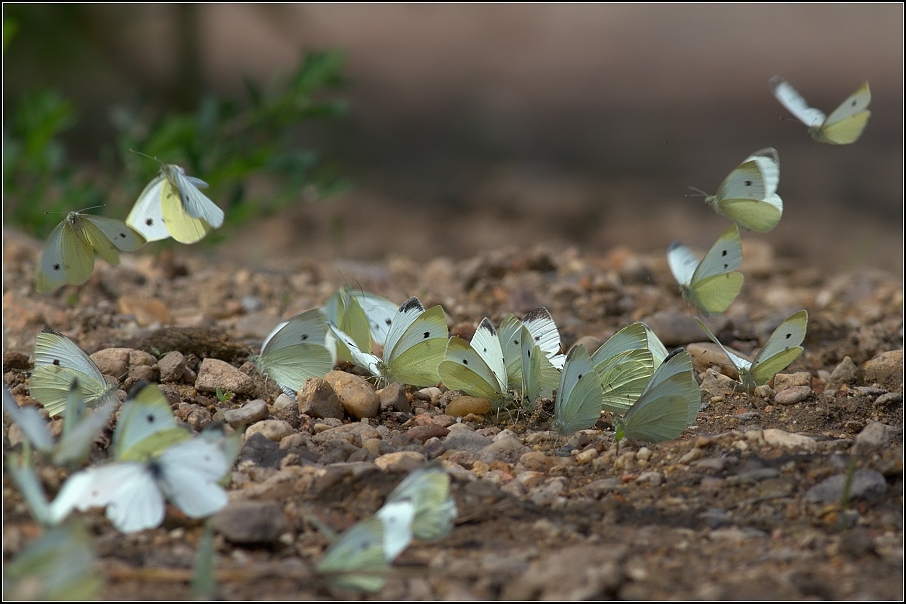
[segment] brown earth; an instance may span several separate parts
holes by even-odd
[[[783,317],[803,307],[810,312],[804,353],[785,373],[808,372],[808,396],[788,406],[766,397],[703,390],[705,408],[678,440],[659,444],[629,443],[616,451],[609,417],[565,443],[549,434],[551,405],[528,417],[469,416],[462,422],[488,438],[510,430],[529,452],[494,456],[438,447],[451,420],[431,398],[409,391],[413,412],[385,411],[368,421],[390,448],[440,456],[451,472],[460,519],[450,535],[435,544],[413,544],[397,559],[391,578],[375,598],[850,599],[901,599],[903,595],[902,366],[903,332],[902,283],[879,269],[837,274],[807,267],[776,252],[770,244],[746,235],[745,282],[740,299],[712,325],[722,339],[747,354],[763,342]],[[417,294],[426,307],[442,303],[453,332],[465,334],[485,315],[497,322],[508,312],[523,313],[542,304],[552,312],[567,347],[586,336],[603,339],[632,320],[647,320],[670,347],[700,341],[661,252],[648,254],[631,245],[597,252],[516,240],[503,249],[398,255],[374,261],[285,257],[255,258],[255,246],[215,250],[180,247],[125,258],[118,268],[99,264],[89,283],[40,297],[30,287],[39,244],[12,232],[4,232],[3,379],[21,403],[28,403],[28,365],[13,353],[32,354],[35,334],[45,326],[63,331],[89,353],[111,347],[179,350],[194,357],[219,356],[255,378],[255,391],[224,402],[185,383],[165,385],[181,399],[173,411],[196,429],[257,397],[273,403],[278,393],[244,360],[279,319],[321,304],[336,287],[347,283],[398,301]],[[249,461],[248,446],[233,474],[230,499],[276,501],[286,520],[278,537],[257,545],[238,545],[216,536],[217,596],[229,599],[350,597],[355,594],[331,592],[310,572],[329,540],[313,526],[313,515],[339,532],[375,512],[404,473],[380,470],[367,450],[302,449],[272,467]],[[202,528],[171,507],[163,527],[130,535],[119,534],[100,512],[86,514],[106,582],[102,599],[187,599],[192,564]],[[9,559],[40,532],[9,480],[4,477],[4,561]],[[881,488],[820,500],[811,489],[825,479],[857,470],[883,477]],[[315,420],[272,408],[271,417],[287,418],[303,436],[323,429]],[[180,344],[161,344],[161,324],[196,330]],[[874,421],[890,426],[881,442],[869,443],[860,434]],[[373,224],[388,242],[405,237],[390,220]],[[869,361],[889,351],[900,351],[899,360],[873,371]],[[50,468],[41,473],[50,492],[59,488],[61,473]],[[262,250],[275,236],[261,229],[255,231]],[[833,373],[849,356],[859,371]],[[92,457],[104,459],[109,430]],[[422,442],[415,427],[442,437]],[[4,424],[4,453],[10,449],[10,429]],[[126,389],[136,380],[133,374],[119,383]]]

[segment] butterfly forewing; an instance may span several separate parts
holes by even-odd
[[[588,353],[583,346],[574,346],[568,356],[562,372],[555,402],[555,417],[554,426],[560,435],[567,435],[595,424],[600,417],[602,396],[602,388],[600,380],[592,364]]]

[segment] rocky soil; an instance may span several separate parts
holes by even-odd
[[[28,379],[35,335],[44,327],[57,328],[78,343],[124,391],[141,378],[160,382],[178,417],[197,431],[217,420],[245,429],[246,441],[232,475],[229,506],[216,517],[217,596],[228,599],[349,598],[356,594],[331,591],[310,571],[329,541],[315,526],[319,521],[339,532],[375,512],[406,472],[430,459],[440,459],[451,475],[460,518],[450,536],[434,544],[415,543],[398,558],[387,584],[374,598],[447,599],[619,598],[624,599],[901,599],[903,595],[903,292],[900,277],[866,269],[856,274],[827,274],[779,260],[768,245],[746,242],[743,294],[711,327],[724,342],[747,354],[760,345],[784,317],[804,307],[810,313],[804,355],[757,396],[738,393],[708,362],[722,362],[682,301],[662,254],[647,256],[622,247],[594,257],[574,248],[513,247],[462,259],[439,257],[424,263],[401,256],[374,262],[293,260],[276,269],[256,269],[184,247],[127,257],[118,268],[99,263],[89,283],[38,297],[31,285],[40,243],[5,231],[3,273],[3,378],[20,404],[29,404]],[[617,452],[610,417],[565,441],[549,432],[552,404],[529,416],[482,415],[482,405],[452,404],[442,388],[382,390],[376,410],[362,419],[312,416],[258,374],[248,359],[279,320],[320,304],[343,283],[399,301],[416,294],[427,307],[443,304],[452,333],[468,337],[478,321],[546,306],[557,322],[566,348],[579,341],[591,349],[629,321],[645,320],[669,347],[688,346],[701,377],[703,408],[696,423],[674,441],[656,444],[623,443]],[[84,515],[94,535],[105,599],[185,599],[202,526],[171,507],[163,527],[130,535],[118,534],[100,511]],[[3,556],[7,560],[39,534],[14,486],[3,477]],[[4,422],[3,453],[19,445],[21,433]],[[58,489],[64,474],[46,467],[41,475],[49,491]],[[110,429],[98,441],[93,460],[105,459]],[[214,391],[218,386],[234,395],[222,403]]]

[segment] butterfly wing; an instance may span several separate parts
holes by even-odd
[[[696,317],[696,320],[701,328],[711,340],[721,348],[732,364],[736,367],[737,371],[741,378],[744,372],[748,372],[752,364],[752,362],[737,355],[729,351],[716,337],[713,333],[701,320]]]
[[[164,221],[162,206],[162,190],[167,181],[166,177],[162,174],[158,174],[145,188],[141,193],[126,219],[126,224],[143,236],[146,241],[155,241],[169,238],[170,234]]]
[[[827,118],[813,136],[821,142],[833,144],[850,144],[859,139],[867,124],[871,112],[866,109],[871,100],[871,96],[867,81],[859,89],[848,98],[833,112]]]
[[[567,357],[561,376],[555,402],[554,417],[554,427],[560,435],[565,436],[594,425],[600,417],[602,397],[603,393],[601,383],[588,354],[583,346],[574,346]]]
[[[214,228],[208,222],[201,218],[194,217],[187,212],[177,183],[167,177],[161,189],[161,211],[164,223],[171,237],[181,243],[190,244],[195,243],[205,237]]]
[[[522,322],[529,331],[537,344],[557,369],[562,369],[565,361],[565,355],[560,353],[561,345],[561,338],[555,322],[547,309],[543,307],[539,307],[528,314],[523,318]]]
[[[682,349],[678,349],[660,365],[638,400],[629,410],[620,422],[623,434],[628,437],[651,442],[659,442],[675,438],[689,425],[694,422],[700,407],[701,400],[700,393],[692,368],[691,357]]]
[[[168,447],[191,436],[189,432],[178,426],[169,403],[156,384],[149,384],[133,393],[130,399],[126,401],[119,416],[113,436],[113,446],[115,459],[123,461],[129,460],[144,461],[150,456],[158,455]]]
[[[335,359],[326,345],[328,326],[324,313],[319,309],[313,309],[295,316],[272,334],[265,342],[256,363],[259,369],[274,379],[278,384],[291,390],[296,393],[308,378],[322,376],[333,369]]]
[[[109,402],[89,415],[85,416],[71,431],[64,433],[56,447],[52,460],[55,465],[76,464],[85,461],[88,457],[92,445],[96,436],[107,424],[116,406],[111,402]]]
[[[669,267],[676,281],[682,286],[688,285],[691,281],[694,273],[700,262],[690,248],[678,242],[674,242],[669,246],[667,255]]]
[[[521,326],[520,335],[522,353],[521,374],[522,372],[521,402],[523,409],[534,410],[536,399],[540,396],[542,389],[542,361],[547,361],[546,357],[534,340],[527,328]]]
[[[224,212],[205,195],[199,189],[208,187],[206,182],[194,177],[187,177],[180,167],[173,165],[167,165],[164,170],[169,169],[168,179],[175,183],[182,203],[182,207],[188,215],[194,218],[203,220],[213,228],[220,228],[224,220]]]
[[[437,306],[425,311],[417,298],[411,298],[401,306],[394,319],[387,337],[381,372],[382,377],[388,381],[396,381],[417,386],[429,386],[438,382],[437,366],[443,361],[448,335],[445,316],[442,308]]]
[[[52,232],[44,248],[35,279],[36,290],[40,293],[52,291],[66,283],[78,285],[87,281],[93,272],[94,262],[94,250],[87,240],[80,235],[81,229],[77,231],[74,225],[78,226],[78,214],[73,212]]]
[[[119,261],[118,251],[134,251],[142,247],[146,242],[144,238],[122,221],[100,216],[88,215],[80,215],[80,221],[83,232],[97,253],[109,263],[115,266]]]
[[[497,377],[477,351],[462,339],[454,336],[448,339],[443,360],[437,366],[437,374],[449,390],[460,390],[471,396],[482,398],[496,405],[500,400],[505,391],[500,387]]]
[[[622,328],[610,338],[590,357],[596,371],[600,377],[603,390],[603,409],[623,414],[638,398],[654,371],[653,355],[648,348],[648,329],[643,323],[637,322]]]
[[[73,380],[77,380],[80,392],[88,406],[96,406],[110,391],[102,374],[93,361],[73,342],[61,334],[52,330],[44,330],[36,336],[35,357],[35,369],[30,379],[30,395],[43,404],[52,416],[64,412],[68,393]]]
[[[411,542],[413,535],[413,521],[416,511],[415,503],[411,500],[405,499],[385,503],[375,515],[383,523],[384,543],[384,554],[387,560],[394,560]]]
[[[779,76],[774,76],[769,82],[774,95],[783,106],[798,119],[809,127],[820,126],[825,120],[825,114],[818,109],[810,107],[803,97],[785,80]]]
[[[208,516],[222,509],[227,504],[227,494],[217,483],[230,468],[225,453],[217,443],[205,438],[195,438],[172,446],[165,450],[154,463],[158,464],[160,485],[167,497],[189,517],[198,518]]]
[[[457,514],[456,504],[449,492],[450,476],[440,467],[432,464],[411,472],[388,496],[385,505],[400,501],[412,501],[416,509],[412,523],[412,533],[416,538],[426,541],[435,541],[444,537],[452,530]]]
[[[106,507],[106,515],[121,532],[132,532],[157,526],[163,521],[165,509],[163,497],[148,466],[137,462],[116,462],[105,466],[93,467],[70,476],[51,505],[51,517],[58,521],[66,517],[73,508],[83,511],[93,507]]]
[[[352,297],[356,299],[368,318],[370,326],[372,339],[379,344],[384,345],[389,329],[398,306],[392,302],[380,296],[367,292],[352,292]]]
[[[734,301],[742,286],[743,274],[734,271],[740,266],[742,259],[742,248],[738,227],[733,223],[715,243],[696,268],[689,284],[683,291],[685,298],[701,312],[707,316],[721,313]]]
[[[48,451],[54,446],[54,440],[46,421],[36,407],[20,407],[10,394],[4,383],[2,391],[2,408],[19,427],[34,447],[40,451]]]
[[[385,576],[389,568],[389,563],[385,554],[383,522],[378,518],[371,518],[356,524],[348,530],[326,550],[315,569],[333,586],[365,592],[374,592],[380,590],[385,581]]]

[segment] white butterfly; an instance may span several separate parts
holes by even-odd
[[[577,431],[593,426],[601,416],[603,391],[600,378],[596,372],[586,349],[580,345],[572,348],[566,358],[555,400],[553,428],[562,436],[567,436]]]
[[[776,76],[769,81],[774,95],[795,117],[808,126],[810,135],[817,141],[830,144],[850,144],[858,140],[865,128],[871,113],[867,109],[871,99],[868,83],[864,82],[859,88],[828,116],[818,109],[809,106],[803,97],[783,78]]]
[[[693,252],[687,247],[675,241],[668,249],[668,262],[671,270],[680,287],[683,297],[701,313],[707,317],[724,312],[737,296],[743,283],[743,275],[736,271],[742,260],[742,247],[738,228],[734,223],[715,243],[700,262]]]
[[[385,576],[389,568],[390,561],[387,556],[387,547],[384,535],[385,522],[376,516],[355,524],[330,546],[316,565],[316,570],[325,577],[330,584],[337,587],[367,592],[379,591],[385,582]]]
[[[701,397],[697,382],[694,375],[690,356],[684,349],[678,349],[667,357],[654,373],[650,381],[637,400],[622,417],[615,417],[616,432],[615,437],[618,442],[625,437],[652,442],[659,442],[674,439],[688,426],[694,422],[700,409]]]
[[[434,464],[430,464],[409,474],[388,496],[384,507],[403,502],[411,502],[414,506],[414,512],[411,522],[411,532],[416,538],[426,541],[436,541],[446,536],[452,529],[457,516],[457,507],[449,491],[450,483],[450,475],[441,467]]]
[[[332,295],[322,308],[327,318],[328,322],[342,330],[356,341],[360,349],[370,347],[370,341],[366,343],[363,338],[356,337],[355,330],[350,328],[350,323],[354,321],[361,321],[361,317],[356,313],[354,317],[347,318],[350,308],[355,304],[363,313],[370,332],[370,338],[380,345],[384,345],[392,321],[398,309],[398,305],[380,296],[368,292],[351,290],[348,286],[344,286]]]
[[[728,218],[741,227],[750,231],[765,232],[772,230],[779,223],[783,209],[783,202],[776,192],[779,181],[779,155],[774,148],[767,148],[755,152],[748,157],[725,178],[714,195],[710,195],[698,189],[691,189],[705,196],[705,202],[718,213]]]
[[[540,307],[528,313],[521,321],[513,315],[506,316],[499,327],[498,334],[507,368],[508,385],[511,389],[519,391],[522,385],[523,352],[529,344],[523,341],[520,331],[523,326],[527,329],[535,343],[545,356],[539,359],[541,388],[538,395],[544,398],[550,398],[560,379],[560,374],[566,357],[561,352],[561,339],[556,325],[547,309]]]
[[[227,494],[217,483],[229,469],[226,456],[218,445],[205,438],[195,438],[171,446],[158,456],[143,463],[124,461],[91,468],[73,475],[66,481],[51,506],[51,518],[65,518],[73,508],[83,511],[92,507],[106,507],[106,515],[118,530],[128,533],[159,526],[165,515],[165,496],[189,517],[198,518],[208,516],[222,509],[227,504]]]
[[[36,290],[40,293],[50,292],[67,283],[78,285],[87,281],[93,272],[95,252],[111,265],[119,264],[119,251],[134,251],[145,245],[146,241],[144,237],[120,220],[76,212],[70,212],[62,222],[50,234],[38,263],[35,281]]]
[[[174,444],[190,439],[192,434],[183,426],[178,425],[169,403],[156,384],[149,384],[142,386],[138,384],[130,392],[130,396],[121,409],[113,436],[114,458],[118,461],[144,461],[161,453]]]
[[[62,414],[66,407],[67,398],[72,383],[76,380],[81,395],[88,406],[96,406],[108,400],[113,390],[106,382],[97,365],[75,343],[56,331],[45,329],[36,337],[35,356],[35,369],[30,377],[29,386],[30,396],[41,403],[51,416]]]
[[[720,347],[737,369],[741,385],[748,391],[767,383],[775,374],[789,366],[804,351],[801,345],[806,334],[808,316],[804,309],[787,317],[770,336],[766,344],[751,362],[732,353],[723,346],[707,326],[697,319],[700,326],[710,339]]]
[[[159,162],[161,166],[160,174],[153,179],[144,189],[126,219],[126,223],[140,233],[150,242],[171,237],[182,243],[194,243],[206,236],[208,232],[223,225],[224,212],[198,189],[209,186],[205,182],[195,177],[187,176],[182,168],[176,165]]]
[[[437,366],[442,361],[448,338],[448,332],[444,313],[440,305],[426,311],[417,298],[413,297],[402,304],[393,318],[386,338],[382,357],[362,351],[350,337],[337,328],[332,327],[337,338],[348,347],[354,363],[366,369],[383,383],[396,382],[418,386],[431,386],[438,382]]]
[[[437,367],[437,372],[446,387],[451,390],[460,390],[469,395],[486,399],[495,407],[505,406],[513,398],[508,392],[507,368],[497,331],[489,319],[484,317],[469,343],[456,336],[450,338],[447,342],[444,359]]]
[[[295,316],[290,321],[280,324],[265,340],[260,354],[254,361],[260,371],[274,379],[283,390],[294,397],[307,379],[311,377],[321,377],[333,369],[335,358],[331,349],[327,347],[328,326],[323,312],[319,309],[312,309]]]

